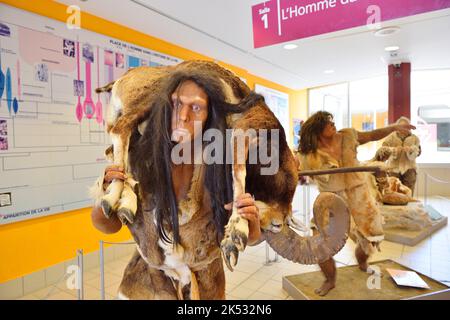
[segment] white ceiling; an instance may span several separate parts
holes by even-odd
[[[264,1],[258,0],[91,0],[86,1],[74,0],[59,0],[68,5],[78,4],[83,10],[106,19],[129,27],[224,62],[238,66],[253,74],[294,89],[310,87],[386,74],[389,61],[410,61],[414,70],[442,68],[450,68],[450,9],[425,14],[383,23],[381,27],[392,26],[400,26],[400,32],[387,37],[375,37],[367,27],[362,27],[297,41],[298,48],[290,51],[283,49],[283,44],[257,49],[253,49],[253,41],[251,15],[251,6]],[[383,49],[389,45],[400,45],[399,56],[393,60]],[[334,69],[334,74],[325,74],[324,70]]]

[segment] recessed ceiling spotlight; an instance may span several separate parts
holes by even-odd
[[[292,50],[297,48],[298,46],[296,44],[290,43],[291,44],[286,44],[282,47],[287,50]]]
[[[385,51],[391,52],[396,51],[400,49],[398,46],[389,46],[385,48]]]
[[[331,69],[327,70],[325,70],[324,73],[327,74],[333,74],[335,71]]]
[[[395,26],[390,26],[392,27],[388,27],[382,28],[374,32],[374,35],[378,37],[385,37],[393,34],[398,32],[400,29],[399,27]]]

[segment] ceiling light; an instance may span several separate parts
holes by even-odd
[[[327,70],[325,70],[324,73],[327,74],[333,74],[335,71],[331,69]]]
[[[378,37],[384,37],[389,36],[395,33],[397,33],[400,29],[399,27],[395,26],[390,26],[392,27],[388,27],[382,28],[374,32],[374,35]]]
[[[287,50],[292,50],[297,48],[298,46],[295,44],[289,43],[291,44],[286,44],[282,47]]]
[[[396,51],[400,49],[398,46],[389,46],[385,48],[385,51],[391,52]]]

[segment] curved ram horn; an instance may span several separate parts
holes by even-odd
[[[302,237],[285,224],[283,228],[279,233],[275,233],[268,231],[264,232],[265,239],[274,250],[283,257],[294,262],[308,265],[321,263],[329,259],[339,252],[345,244],[348,236],[350,225],[350,217],[348,209],[344,200],[339,196],[333,193],[325,192],[319,194],[315,201],[313,210],[316,223],[319,230],[318,234],[308,237]],[[329,221],[327,226],[326,221]]]

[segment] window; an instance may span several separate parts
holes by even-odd
[[[359,131],[369,131],[387,126],[388,124],[388,76],[382,76],[373,78],[350,82],[349,98],[350,104],[351,127]],[[358,159],[361,161],[370,160],[375,154],[378,148],[381,147],[381,141],[367,143],[358,148]]]
[[[417,126],[416,134],[419,138],[421,142],[422,154],[417,160],[418,163],[450,163],[450,69],[445,70],[413,71],[411,75],[411,120],[413,124]]]
[[[334,115],[337,129],[352,127],[359,131],[369,131],[386,126],[388,121],[388,76],[378,77],[334,85],[311,89],[309,91],[309,115],[322,110],[330,112]],[[363,161],[371,159],[382,142],[374,142],[363,145],[358,148],[358,160]]]
[[[349,126],[348,111],[348,83],[339,84],[312,89],[309,90],[309,116],[318,111],[326,111],[333,114],[335,123],[337,130],[348,127]]]

